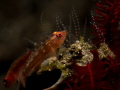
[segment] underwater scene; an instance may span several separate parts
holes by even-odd
[[[0,0],[0,90],[120,90],[120,28],[120,0]]]

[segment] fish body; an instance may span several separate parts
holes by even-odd
[[[29,55],[30,57],[31,51],[29,50],[28,49],[27,53],[26,53],[22,56],[18,58],[18,59],[13,62],[7,73],[5,79],[4,77],[3,83],[5,87],[9,87],[13,84],[19,79],[20,73],[25,64],[28,59]]]

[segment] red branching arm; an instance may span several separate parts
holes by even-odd
[[[120,1],[118,0],[102,0],[101,2],[97,2],[96,5],[97,5],[97,9],[93,11],[97,14],[97,15],[93,17],[93,21],[97,24],[92,26],[95,31],[96,38],[95,43],[99,43],[98,44],[102,43],[106,43],[110,45],[110,46],[113,45],[113,44],[118,42],[119,38],[120,30],[118,30],[120,19]],[[120,46],[120,43],[119,44]]]

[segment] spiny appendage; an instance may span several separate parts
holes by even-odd
[[[68,34],[66,42],[67,42],[67,46],[69,43],[69,45],[73,43],[76,39],[79,39],[79,35],[80,36],[82,31],[80,31],[80,23],[76,12],[74,8],[75,7],[73,7],[70,14],[69,15],[69,22],[66,26],[63,22],[61,18],[60,20],[60,18],[57,14],[56,18],[56,22],[57,30],[60,31],[58,30],[63,30],[63,29],[67,31]],[[84,27],[86,30],[86,22],[88,21],[85,21],[85,25]]]
[[[70,43],[70,44],[74,43],[74,41],[79,39],[79,37],[81,34],[82,30],[80,30],[80,24],[79,19],[76,12],[74,7],[73,7],[70,14],[69,15],[69,20],[70,24],[67,26],[67,30],[69,35],[68,34],[68,39]]]
[[[70,25],[72,32],[72,34],[75,35],[75,39],[78,39],[81,34],[80,27],[80,23],[76,12],[74,6],[73,7],[71,11],[71,14],[69,15],[70,17]],[[73,34],[73,33],[74,33],[75,34]]]
[[[96,25],[93,25],[93,29],[97,31],[96,33],[95,33],[97,37],[96,38],[99,36],[100,33],[102,35],[101,38],[98,38],[98,41],[95,42],[101,43],[105,43],[109,44],[113,43],[112,44],[116,42],[118,39],[118,37],[116,39],[116,35],[117,37],[119,32],[118,28],[119,26],[120,17],[119,19],[120,10],[119,5],[120,5],[120,1],[118,0],[103,0],[103,1],[101,0],[100,2],[96,3],[97,7],[97,8],[98,9],[94,10],[97,15],[93,17],[93,21],[96,22]],[[117,31],[118,33],[116,33]],[[100,42],[101,41],[103,42]]]

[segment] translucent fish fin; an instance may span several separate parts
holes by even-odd
[[[26,79],[22,74],[19,78],[19,80],[21,84],[25,89],[26,86]]]

